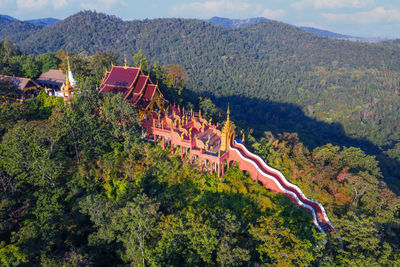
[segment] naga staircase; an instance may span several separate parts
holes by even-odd
[[[269,166],[258,156],[250,152],[243,144],[243,140],[235,139],[235,133],[233,125],[229,118],[229,106],[227,119],[221,132],[217,129],[219,125],[214,125],[202,118],[200,112],[196,117],[193,111],[186,112],[178,107],[172,106],[150,113],[149,116],[142,120],[142,126],[144,130],[143,137],[156,144],[160,139],[164,150],[168,144],[173,154],[176,148],[180,146],[181,156],[182,160],[187,153],[189,157],[190,164],[197,162],[201,171],[208,168],[211,174],[216,171],[219,176],[224,174],[224,166],[229,167],[231,162],[237,162],[241,170],[249,172],[253,180],[260,182],[265,188],[277,193],[282,193],[287,196],[300,207],[307,209],[312,213],[314,223],[320,232],[328,233],[335,230],[330,222],[326,213],[322,205],[317,202],[306,197],[299,187],[287,181],[281,172]]]
[[[278,193],[283,193],[299,206],[309,210],[312,212],[313,222],[320,231],[325,233],[335,231],[329,220],[325,211],[322,205],[315,201],[307,198],[298,186],[295,185],[288,182],[281,172],[269,166],[258,156],[248,151],[245,146],[236,140],[234,140],[234,144],[230,148],[229,154],[230,154],[229,158],[239,163],[239,168],[250,173],[253,180],[256,180],[263,184],[266,188]]]
[[[161,141],[163,149],[170,149],[173,154],[179,146],[181,159],[184,159],[184,154],[188,155],[190,164],[198,164],[201,171],[208,170],[212,175],[215,171],[219,177],[224,174],[225,166],[229,168],[231,162],[237,162],[241,170],[249,172],[253,180],[260,182],[264,187],[278,193],[283,193],[299,206],[311,211],[314,223],[321,232],[327,233],[335,230],[331,224],[322,205],[306,197],[299,187],[287,181],[281,172],[270,167],[258,156],[248,151],[243,144],[244,140],[235,139],[235,133],[234,126],[229,117],[230,113],[228,104],[227,118],[221,131],[218,125],[213,125],[211,119],[208,121],[202,118],[200,110],[197,115],[191,110],[187,112],[178,106],[168,104],[157,85],[152,83],[149,76],[144,74],[141,68],[128,67],[125,61],[125,66],[114,66],[105,76],[99,89],[99,94],[104,94],[110,92],[124,94],[124,99],[135,106],[138,110],[142,125],[142,137],[155,143]],[[64,91],[70,95],[70,88]]]

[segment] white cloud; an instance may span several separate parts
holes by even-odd
[[[281,9],[275,10],[268,9],[264,9],[261,15],[263,17],[270,19],[277,19],[283,17],[285,15],[285,11]]]
[[[171,7],[171,12],[173,16],[182,17],[186,17],[209,18],[213,16],[219,16],[233,18],[245,18],[257,16],[261,16],[273,19],[276,19],[282,16],[285,12],[281,9],[275,10],[268,9],[264,9],[261,4],[254,4],[249,1],[245,0],[208,0],[203,2],[183,3]]]
[[[299,10],[301,10],[306,8],[325,9],[346,8],[361,8],[372,7],[376,1],[372,0],[300,0],[302,1],[297,1],[291,6]]]
[[[125,6],[127,4],[123,1],[119,0],[82,0],[80,6],[87,9],[103,10],[107,10],[113,6],[118,4],[121,5]]]
[[[367,25],[370,24],[377,24],[383,22],[387,22],[391,23],[396,22],[400,22],[400,10],[396,9],[386,9],[383,7],[377,7],[369,11],[361,12],[349,14],[340,14],[326,13],[322,14],[326,19],[332,22],[345,24],[354,23]]]
[[[59,9],[64,7],[68,5],[67,0],[16,0],[17,8],[20,9],[32,9],[39,10],[49,6],[51,6],[55,9]]]

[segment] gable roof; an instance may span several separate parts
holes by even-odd
[[[37,83],[53,85],[60,86],[65,83],[66,79],[66,75],[60,70],[50,69],[50,70],[41,74],[40,76],[36,81]]]
[[[3,82],[9,83],[12,86],[17,89],[22,91],[26,88],[31,87],[35,87],[39,88],[40,86],[35,82],[28,78],[16,77],[14,76],[0,75],[0,80]]]
[[[110,72],[106,72],[106,73],[99,90],[99,94],[103,94],[111,92],[116,93],[122,93],[126,101],[142,109],[147,109],[150,105],[156,92],[158,92],[160,97],[163,98],[163,96],[157,85],[153,84],[148,75],[144,75],[140,68],[131,67],[113,66]]]
[[[126,89],[128,89],[132,87],[138,76],[140,72],[141,72],[139,68],[129,67],[127,67],[113,66],[110,72],[103,81],[102,85],[100,87],[99,93],[106,93],[114,89],[118,89],[121,91],[126,91]]]
[[[128,93],[126,94],[125,99],[134,104],[136,104],[136,103],[143,94],[143,91],[146,87],[149,77],[145,75],[140,75],[135,85],[135,87],[132,87]]]

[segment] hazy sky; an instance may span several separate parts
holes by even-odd
[[[30,19],[46,17],[65,18],[81,10],[89,9],[114,15],[126,20],[150,18],[178,17],[207,19],[213,16],[236,18],[264,17],[300,26],[310,26],[356,36],[369,37],[381,37],[400,38],[400,0],[263,0],[163,0],[144,0],[140,1],[134,0],[0,0],[0,14],[5,14],[21,19]]]

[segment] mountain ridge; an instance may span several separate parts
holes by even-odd
[[[0,24],[5,24],[13,22],[25,22],[33,25],[40,26],[50,26],[62,20],[59,19],[53,18],[50,17],[48,18],[42,18],[27,20],[20,20],[11,16],[5,15],[1,15],[0,13]]]
[[[307,32],[315,34],[319,36],[332,38],[335,39],[341,39],[353,41],[370,42],[378,42],[387,40],[387,38],[374,38],[360,37],[338,33],[326,30],[313,27],[301,26],[292,25]],[[256,23],[270,21],[270,19],[265,18],[261,17],[242,19],[232,19],[221,17],[216,16],[205,21],[209,21],[208,22],[225,27],[231,28],[244,27]]]
[[[161,19],[124,21],[116,17],[89,11],[75,14],[56,24],[39,29],[32,34],[24,34],[16,44],[26,53],[38,54],[57,51],[61,49],[75,53],[94,54],[99,51],[113,50],[121,59],[126,55],[133,55],[141,49],[151,62],[157,61],[160,65],[179,64],[186,70],[189,76],[187,87],[196,94],[212,98],[220,107],[229,102],[236,108],[238,124],[255,129],[259,135],[270,129],[273,133],[285,132],[299,132],[306,143],[311,147],[324,144],[328,142],[343,146],[350,146],[354,143],[360,144],[363,149],[372,153],[382,150],[394,149],[400,138],[400,115],[399,85],[397,81],[400,76],[400,46],[389,43],[380,43],[374,44],[321,37],[304,31],[294,26],[274,21],[259,22],[245,27],[226,28],[202,20],[190,19]],[[298,123],[299,113],[303,114],[302,118],[307,121],[307,117],[326,123],[323,130]],[[271,108],[274,103],[289,103],[292,111],[279,112]],[[286,121],[278,120],[284,116]],[[250,119],[246,114],[252,114]]]

